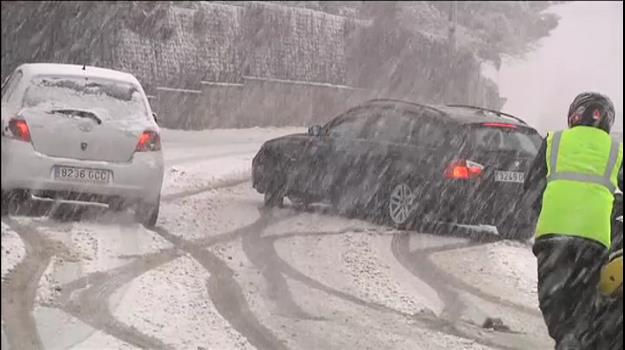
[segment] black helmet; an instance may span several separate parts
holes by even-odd
[[[568,126],[573,127],[582,125],[599,128],[609,133],[615,121],[615,113],[613,104],[609,98],[599,93],[589,92],[585,92],[578,95],[570,105],[568,116]]]

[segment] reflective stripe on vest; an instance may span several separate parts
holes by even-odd
[[[554,133],[552,144],[550,162],[550,173],[546,180],[549,182],[559,180],[566,180],[603,185],[605,187],[612,193],[616,192],[616,187],[611,180],[612,174],[618,161],[620,144],[616,141],[612,140],[611,144],[609,160],[603,176],[566,172],[557,172],[557,163],[560,147],[560,143],[562,135],[562,130]]]

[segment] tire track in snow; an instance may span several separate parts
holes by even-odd
[[[116,338],[141,348],[168,349],[168,345],[116,320],[108,308],[108,299],[119,288],[141,275],[182,255],[177,249],[166,249],[156,253],[143,255],[127,256],[136,260],[128,264],[109,271],[92,273],[84,277],[61,286],[61,293],[49,306],[65,311],[83,322]],[[2,304],[5,335],[11,349],[42,349],[43,347],[32,312],[39,283],[53,256],[66,253],[67,249],[62,243],[50,240],[38,233],[34,227],[20,224],[6,216],[6,222],[24,241],[26,248],[26,255],[21,263],[16,266],[2,283]],[[182,192],[164,196],[163,200],[170,201],[212,190],[234,186],[249,180],[248,176],[244,178],[225,179],[196,190]],[[236,238],[244,228],[188,243],[207,246]],[[77,299],[72,299],[75,292],[79,292]]]
[[[55,307],[68,313],[92,327],[120,340],[140,348],[155,349],[170,349],[171,347],[160,340],[142,333],[135,328],[124,324],[115,319],[108,307],[108,300],[116,291],[128,283],[146,273],[178,258],[185,254],[185,250],[192,246],[205,248],[221,242],[226,242],[237,238],[257,225],[257,221],[250,225],[228,232],[213,236],[192,241],[185,241],[175,248],[164,249],[158,252],[141,255],[131,255],[122,257],[135,260],[117,268],[106,271],[97,271],[61,286],[61,293],[52,303],[51,307]],[[171,235],[172,239],[179,239],[162,227],[158,227],[155,231],[159,234]]]
[[[174,249],[168,249],[160,252],[144,255],[125,265],[105,272],[96,272],[62,286],[60,295],[55,299],[53,306],[68,313],[94,328],[102,331],[122,341],[140,348],[151,349],[172,349],[172,347],[153,337],[144,334],[135,329],[120,322],[114,317],[109,307],[109,298],[113,293],[126,284],[148,271],[156,268],[182,255]]]
[[[283,341],[277,338],[272,331],[261,324],[250,309],[240,286],[235,280],[233,270],[223,261],[214,254],[203,247],[176,236],[161,228],[157,228],[156,232],[169,241],[176,247],[188,253],[210,273],[207,287],[209,295],[218,312],[227,320],[232,327],[245,337],[254,346],[259,349],[280,350],[287,349]],[[278,221],[270,215],[263,214],[256,222],[242,229],[238,230],[236,236],[244,235],[259,231]]]
[[[5,332],[10,349],[44,349],[40,338],[33,312],[39,283],[53,256],[55,255],[68,256],[69,251],[62,243],[45,238],[33,226],[21,224],[14,220],[7,217],[5,222],[17,233],[24,242],[26,254],[24,258],[6,277],[1,286],[1,296],[2,316]]]
[[[289,317],[305,320],[320,320],[321,318],[310,315],[306,312],[295,302],[292,294],[288,286],[286,278],[282,272],[284,263],[277,255],[274,245],[275,237],[262,236],[263,231],[257,231],[242,237],[242,247],[243,251],[252,264],[261,272],[268,284],[268,288],[269,298],[277,305],[279,312]]]
[[[279,270],[287,276],[304,284],[325,293],[356,305],[382,312],[387,312],[419,322],[419,326],[426,329],[443,333],[461,338],[470,340],[482,345],[500,349],[516,349],[499,344],[459,329],[455,323],[446,319],[426,314],[413,314],[404,312],[378,303],[366,301],[351,294],[340,291],[306,275],[285,261],[280,257],[275,249],[275,241],[283,239],[287,239],[295,237],[310,237],[331,236],[345,234],[346,232],[363,233],[368,233],[364,231],[352,228],[348,228],[340,231],[314,232],[292,232],[282,235],[270,236],[266,239],[271,241],[271,245],[270,249],[264,249],[264,253],[270,255],[273,262],[273,267]],[[465,326],[476,327],[472,323]]]
[[[540,317],[538,310],[512,302],[503,298],[485,292],[480,289],[465,282],[440,268],[431,261],[431,255],[435,253],[454,250],[487,244],[491,242],[474,242],[453,244],[414,251],[410,251],[410,236],[408,232],[394,235],[391,244],[391,249],[393,254],[400,263],[415,276],[423,280],[435,289],[445,304],[442,315],[451,320],[458,320],[466,309],[466,305],[461,299],[459,293],[461,291],[466,292],[484,300],[532,316]]]

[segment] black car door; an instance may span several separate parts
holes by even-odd
[[[375,118],[369,126],[364,137],[365,141],[362,148],[365,155],[359,159],[363,162],[359,164],[360,172],[360,181],[358,190],[363,204],[367,204],[386,183],[393,182],[393,178],[397,176],[397,168],[405,163],[405,158],[411,156],[414,152],[410,143],[413,131],[418,125],[416,117],[394,106],[382,106],[376,113]]]
[[[323,159],[319,164],[321,173],[317,180],[320,192],[328,199],[335,200],[342,196],[345,184],[350,182],[357,174],[357,169],[355,161],[362,155],[362,150],[363,136],[373,114],[373,107],[361,107],[351,110],[333,120],[324,127],[323,134],[319,141],[321,143],[317,148],[323,155]]]

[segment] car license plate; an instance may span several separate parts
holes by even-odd
[[[524,181],[524,175],[526,175],[522,172],[500,171],[496,171],[495,174],[495,181],[500,182],[506,182],[523,183]]]
[[[109,170],[96,169],[84,168],[73,167],[57,166],[54,172],[56,179],[60,180],[81,182],[92,183],[105,184],[110,182],[112,176]]]

